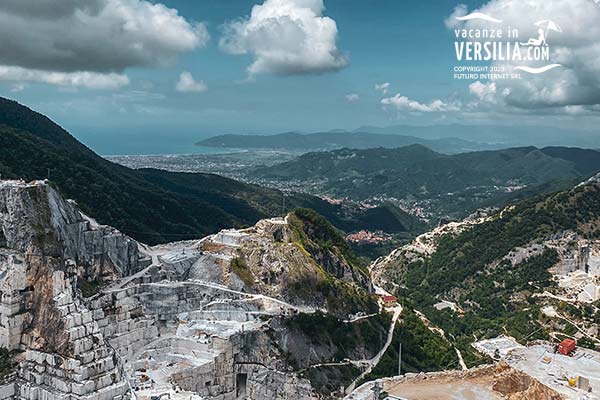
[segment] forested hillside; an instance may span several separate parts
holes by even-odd
[[[401,248],[386,259],[382,259],[374,268],[382,273],[382,283],[423,312],[468,354],[472,353],[468,345],[473,339],[508,334],[524,341],[539,338],[547,338],[552,331],[575,333],[574,325],[554,324],[540,312],[544,306],[551,306],[587,328],[600,321],[600,314],[595,307],[586,305],[576,288],[568,289],[558,282],[569,282],[568,272],[578,268],[587,268],[584,260],[571,264],[583,256],[579,249],[596,246],[594,240],[600,238],[600,184],[592,182],[569,190],[524,201],[495,214],[483,222],[459,231],[449,231],[435,238],[422,250],[415,251],[415,245]],[[446,308],[439,310],[434,306],[443,299],[456,303],[456,309]],[[585,281],[593,284],[596,275],[590,275]],[[424,240],[416,240],[417,248]],[[568,302],[559,302],[559,297]]]
[[[408,230],[419,223],[416,219],[397,210],[393,214],[384,208],[373,210],[347,210],[338,205],[332,205],[314,196],[289,194],[285,202],[286,210],[282,209],[283,195],[280,191],[247,184],[215,175],[199,173],[175,173],[153,169],[133,170],[110,162],[97,155],[48,118],[13,101],[0,98],[0,173],[3,178],[22,178],[28,180],[48,178],[66,196],[77,201],[81,208],[102,223],[111,225],[138,239],[150,244],[203,236],[228,227],[253,225],[259,219],[280,214],[296,207],[309,207],[325,216],[340,229],[386,229],[399,232]],[[380,210],[385,217],[373,218],[371,214]]]

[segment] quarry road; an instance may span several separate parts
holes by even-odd
[[[115,291],[126,288],[126,286],[137,279],[142,277],[149,271],[151,267],[156,266],[158,266],[158,260],[156,260],[156,265],[154,259],[157,256],[153,256],[153,263],[149,266],[141,270],[136,273],[125,278],[124,278],[113,287],[112,290]]]
[[[582,328],[574,322],[573,321],[558,313],[556,313],[556,316],[566,321],[572,325],[583,335],[591,340],[596,341],[594,342],[600,343],[600,340],[596,337],[594,335],[590,335],[584,328]]]
[[[310,365],[310,366],[305,369],[307,369],[332,366],[342,366],[351,365],[360,366],[365,363],[364,362],[358,361],[349,360],[349,361],[336,362],[322,363]]]
[[[281,300],[275,298],[260,294],[253,294],[234,290],[222,285],[217,284],[203,281],[194,280],[182,281],[183,285],[184,284],[198,285],[224,291],[226,292],[251,298],[258,300],[265,300],[289,309],[304,313],[314,313],[316,310],[310,307],[306,307],[296,306]]]
[[[359,316],[349,319],[343,320],[344,323],[353,323],[366,319],[379,315],[381,313],[377,312],[379,313],[375,313]]]
[[[458,358],[459,363],[463,371],[464,370],[468,370],[468,368],[462,356],[462,354],[458,348],[454,347],[456,353]]]
[[[182,285],[200,286],[215,289],[226,293],[230,293],[235,295],[257,300],[269,302],[273,305],[277,305],[283,308],[293,310],[297,312],[311,314],[316,312],[316,308],[308,307],[296,306],[281,300],[261,294],[255,294],[238,291],[225,286],[209,282],[196,280],[187,280],[183,281],[172,281],[161,283],[162,282],[147,283],[144,285],[171,287],[179,285],[184,286]],[[114,288],[106,290],[106,293],[122,291],[128,289],[125,287],[121,287],[129,281],[131,277],[127,277],[122,284],[117,284]]]
[[[145,247],[145,245],[138,244],[140,254],[145,254],[150,256],[152,261],[150,265],[132,275],[125,277],[116,283],[112,290],[116,291],[125,288],[129,284],[137,279],[142,277],[147,274],[150,269],[154,267],[159,267],[161,264],[159,258],[160,253],[152,250],[152,249]]]
[[[346,395],[352,392],[356,386],[357,382],[363,380],[365,376],[367,376],[379,362],[384,353],[386,352],[391,343],[393,338],[393,334],[395,329],[397,320],[398,320],[403,309],[400,305],[396,306],[396,307],[389,309],[394,311],[391,323],[388,332],[388,336],[386,341],[384,345],[378,353],[372,359],[368,360],[364,360],[364,362],[367,366],[367,368],[350,384],[346,390]]]

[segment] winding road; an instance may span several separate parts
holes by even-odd
[[[368,375],[379,362],[381,358],[385,353],[389,347],[391,343],[393,338],[393,334],[398,320],[402,311],[402,307],[399,305],[393,308],[389,308],[388,311],[394,311],[392,319],[388,332],[388,336],[386,342],[379,352],[372,359],[368,360],[363,360],[367,367],[345,390],[345,394],[351,393],[355,388],[357,383],[364,379],[364,377]]]

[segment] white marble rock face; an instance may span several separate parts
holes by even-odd
[[[113,230],[95,225],[87,219],[71,204],[61,199],[57,192],[44,183],[4,182],[0,186],[0,224],[2,248],[0,252],[0,346],[22,351],[17,357],[19,364],[15,383],[0,390],[5,398],[34,399],[62,399],[66,398],[113,399],[121,397],[129,390],[115,359],[114,351],[107,346],[96,322],[74,287],[79,267],[87,270],[86,275],[92,273],[117,274],[119,269],[135,268],[137,256],[131,240]],[[124,240],[115,240],[116,236]]]
[[[228,230],[209,238],[211,251],[200,250],[207,245],[206,239],[151,247],[141,244],[112,228],[103,226],[81,213],[73,202],[66,201],[45,182],[0,181],[0,346],[19,352],[15,358],[18,364],[15,374],[0,386],[0,399],[37,400],[81,399],[92,400],[147,399],[166,394],[172,399],[317,399],[308,381],[292,373],[276,371],[283,356],[272,351],[265,340],[251,341],[252,334],[260,335],[268,318],[298,311],[299,307],[265,296],[245,292],[244,283],[227,269],[237,250],[249,239],[263,243],[264,238],[252,233]],[[283,220],[264,220],[255,227],[261,233],[286,225]],[[82,282],[97,288],[85,297]],[[254,359],[250,354],[262,354]]]

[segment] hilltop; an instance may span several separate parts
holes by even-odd
[[[313,193],[326,193],[332,196],[361,200],[372,198],[396,199],[427,208],[437,217],[448,215],[464,216],[479,207],[498,204],[495,200],[504,201],[511,196],[519,197],[523,188],[530,194],[536,192],[536,186],[543,192],[554,187],[561,188],[557,181],[569,181],[590,175],[600,170],[600,151],[562,147],[535,148],[528,147],[447,155],[436,152],[422,145],[412,145],[395,149],[378,148],[362,150],[348,149],[304,154],[294,160],[268,167],[257,168],[249,174],[258,181],[296,181],[301,185],[313,188]]]

